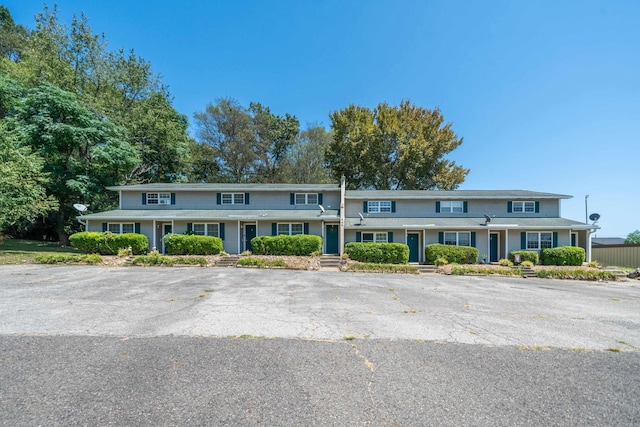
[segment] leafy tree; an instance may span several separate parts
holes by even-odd
[[[0,4],[0,57],[15,61],[19,61],[26,43],[28,32],[22,25],[16,25],[8,9],[4,6]]]
[[[326,160],[332,174],[337,179],[344,174],[350,188],[402,189],[440,189],[449,190],[457,188],[464,180],[469,171],[444,157],[463,142],[453,131],[450,123],[444,124],[444,119],[439,109],[431,110],[415,106],[404,100],[399,107],[393,107],[381,102],[373,111],[365,107],[352,105],[342,110],[333,112],[330,116],[332,122],[333,138],[327,150]]]
[[[625,240],[625,244],[640,244],[640,230],[636,230],[633,232],[629,233],[626,239]]]
[[[286,176],[286,182],[297,183],[328,183],[332,182],[329,172],[324,163],[325,153],[332,139],[331,134],[324,127],[317,125],[311,125],[305,131],[301,132],[297,139],[295,144],[291,147],[285,172]]]

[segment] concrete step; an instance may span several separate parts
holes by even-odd
[[[515,266],[511,267],[516,269],[519,267],[521,270],[523,277],[528,278],[536,278],[537,276],[536,272],[530,267]]]
[[[438,268],[434,265],[422,264],[410,264],[417,267],[420,273],[435,273],[437,269]]]
[[[340,256],[338,255],[321,255],[320,260],[320,267],[323,268],[337,268],[340,266],[341,260]]]
[[[240,258],[240,256],[234,255],[229,255],[223,257],[217,261],[216,260],[215,266],[218,267],[235,267],[237,263]]]

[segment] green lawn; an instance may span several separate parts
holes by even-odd
[[[6,239],[0,242],[0,264],[14,264],[33,263],[36,256],[57,253],[74,253],[78,254],[82,252],[70,247],[60,247],[58,243],[17,239]]]

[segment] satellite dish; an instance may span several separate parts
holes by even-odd
[[[80,204],[81,203],[72,204],[74,205],[72,206],[78,211],[82,213],[88,210],[88,205]]]
[[[595,223],[596,222],[600,219],[600,215],[597,213],[592,213],[589,217],[589,219]]]
[[[361,221],[365,219],[364,218],[362,214],[360,213],[358,213],[359,216]]]
[[[325,209],[322,205],[318,205],[321,211],[321,213],[325,213]]]
[[[484,217],[486,221],[486,223],[487,223],[491,222],[491,218],[490,216],[485,214]]]

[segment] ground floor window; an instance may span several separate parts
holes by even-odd
[[[444,245],[461,246],[471,246],[471,232],[444,232]]]
[[[197,235],[208,236],[220,237],[220,229],[219,224],[215,223],[194,223],[192,226],[193,233]]]
[[[280,235],[280,234],[291,235],[303,234],[304,232],[303,223],[277,223],[277,234]]]
[[[134,229],[135,229],[134,223],[109,223],[107,226],[107,231],[116,234],[130,233],[134,233]]]
[[[527,232],[526,237],[527,249],[540,250],[538,249],[553,248],[553,233],[549,232]]]
[[[388,242],[388,233],[386,232],[380,232],[364,233],[363,231],[362,236],[362,242],[373,242],[380,243],[380,242],[384,243]]]

